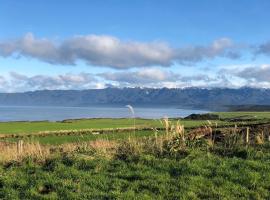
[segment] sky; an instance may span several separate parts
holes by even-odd
[[[19,92],[50,89],[99,89],[109,87],[143,87],[160,88],[164,87],[173,88],[196,87],[211,88],[215,87],[230,88],[249,87],[270,88],[270,28],[269,24],[270,14],[270,0],[205,0],[201,1],[193,0],[136,0],[132,1],[118,0],[72,0],[68,1],[60,0],[56,1],[52,0],[0,0],[0,92]]]

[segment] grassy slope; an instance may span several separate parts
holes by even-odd
[[[248,117],[258,119],[270,119],[270,112],[218,112],[217,114],[222,118],[224,119],[229,118],[246,117]]]
[[[258,153],[245,159],[234,157],[222,157],[211,153],[207,153],[193,150],[187,155],[178,160],[171,157],[163,158],[159,158],[149,155],[141,155],[138,159],[125,161],[117,159],[109,160],[98,158],[88,160],[76,156],[68,157],[59,157],[49,160],[44,164],[40,164],[34,163],[29,160],[18,166],[14,165],[7,167],[0,166],[0,199],[60,199],[269,199],[270,195],[269,191],[270,187],[270,153],[262,154]]]

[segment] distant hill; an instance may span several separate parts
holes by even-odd
[[[135,105],[147,105],[156,106],[160,105],[167,106],[171,106],[181,108],[194,108],[201,109],[201,108],[213,110],[225,110],[232,106],[241,105],[270,105],[270,89],[261,89],[249,88],[231,89],[215,88],[211,89],[195,88],[175,89],[161,88],[163,89],[137,88],[107,88],[105,89],[77,90],[48,90],[19,93],[0,93],[0,105],[27,106],[79,106],[102,105],[108,104],[109,105],[124,105],[128,104]]]
[[[231,105],[233,106],[228,106],[228,110],[233,111],[251,111],[260,112],[265,111],[269,112],[270,110],[270,105]]]

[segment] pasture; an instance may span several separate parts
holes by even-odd
[[[184,120],[172,119],[164,121],[139,119],[135,119],[135,131],[133,119],[92,119],[68,120],[61,122],[0,122],[0,133],[2,137],[0,145],[0,199],[270,199],[270,143],[269,139],[270,125],[270,113],[238,113],[218,113],[221,119],[212,121],[202,120]]]

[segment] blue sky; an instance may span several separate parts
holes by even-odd
[[[206,87],[270,87],[270,42],[269,14],[270,0],[240,0],[236,1],[228,0],[206,0],[202,1],[192,0],[180,1],[142,0],[126,1],[122,0],[92,1],[83,0],[71,1],[58,0],[36,1],[0,0],[0,91],[7,92],[46,89],[77,89],[102,88],[110,86],[121,87],[187,87],[191,86]]]

